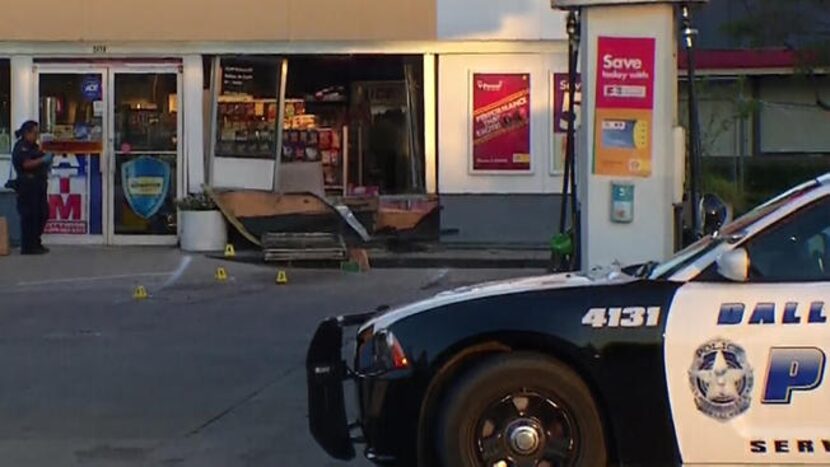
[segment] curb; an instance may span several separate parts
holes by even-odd
[[[479,257],[437,256],[424,257],[420,256],[411,256],[404,254],[374,255],[370,254],[368,258],[372,269],[432,269],[445,268],[468,269],[544,269],[550,267],[550,260],[536,256],[503,258]],[[259,251],[241,251],[233,258],[226,258],[221,254],[205,255],[211,259],[265,266],[286,266],[287,263],[269,262],[265,263]],[[303,261],[290,263],[287,267],[299,269],[340,269],[340,262],[332,261]]]

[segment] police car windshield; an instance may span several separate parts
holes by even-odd
[[[650,279],[665,279],[681,269],[694,262],[711,251],[731,236],[740,234],[760,220],[783,206],[808,193],[821,185],[817,180],[813,180],[788,191],[755,208],[722,228],[713,235],[708,235],[682,250],[669,260],[655,267],[649,275]]]

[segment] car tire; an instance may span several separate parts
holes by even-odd
[[[437,418],[435,453],[443,467],[460,467],[534,465],[596,467],[607,466],[607,450],[601,417],[588,387],[574,371],[560,361],[539,354],[510,352],[490,357],[458,377],[447,392]],[[553,459],[546,456],[559,456],[559,448],[566,450],[569,458],[559,457]],[[533,424],[529,445],[525,426]],[[511,422],[509,413],[514,407],[518,418]],[[536,452],[528,453],[536,439]],[[527,462],[533,457],[539,456],[544,459]],[[502,451],[493,453],[494,445]]]

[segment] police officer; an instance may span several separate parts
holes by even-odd
[[[39,130],[37,122],[27,120],[15,134],[17,141],[13,150],[12,160],[17,176],[17,208],[20,216],[22,240],[21,253],[25,255],[34,255],[47,253],[48,249],[41,244],[41,236],[44,230],[49,213],[49,208],[47,197],[48,172],[51,165],[53,156],[44,154],[38,144]]]

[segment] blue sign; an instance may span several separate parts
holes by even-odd
[[[154,216],[164,204],[170,188],[171,170],[170,166],[164,161],[147,156],[143,156],[125,163],[121,166],[121,173],[123,189],[126,200],[135,214],[144,219],[148,219]]]
[[[770,360],[762,404],[790,404],[792,396],[794,391],[810,391],[820,386],[824,375],[826,357],[822,350],[814,347],[781,347],[770,349]]]
[[[87,101],[96,101],[102,99],[101,79],[100,75],[85,75],[82,81],[81,88],[82,94]]]

